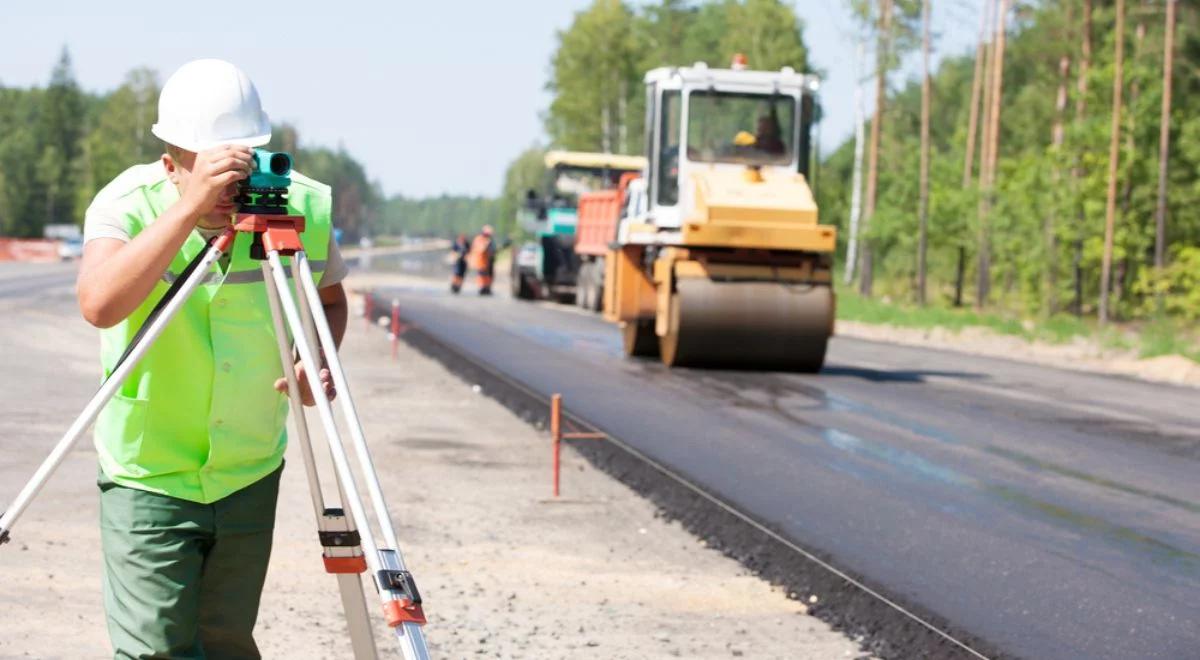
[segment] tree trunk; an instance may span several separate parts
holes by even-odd
[[[963,172],[963,188],[967,188],[971,184],[974,162],[976,139],[978,128],[979,107],[983,78],[983,67],[987,42],[987,29],[990,5],[985,5],[980,14],[980,26],[975,59],[965,152]]]
[[[1073,311],[1078,316],[1083,314],[1083,283],[1082,263],[1083,257],[1083,236],[1086,229],[1086,217],[1082,202],[1081,180],[1083,176],[1082,157],[1077,151],[1075,155],[1075,163],[1072,169],[1072,190],[1074,194],[1077,219],[1075,230],[1073,265],[1073,283],[1074,292]],[[1081,27],[1081,53],[1077,84],[1075,122],[1077,127],[1081,126],[1085,118],[1087,102],[1088,78],[1091,56],[1092,0],[1084,0],[1084,8]]]
[[[954,307],[963,307],[963,294],[965,275],[966,247],[960,245],[958,249],[958,255],[957,262]]]
[[[1052,193],[1057,201],[1059,185],[1062,175],[1058,165],[1064,139],[1064,118],[1067,102],[1067,87],[1070,65],[1070,56],[1064,55],[1060,58],[1059,69],[1059,85],[1057,90],[1055,119],[1052,131],[1052,145],[1055,162],[1052,173]],[[1047,315],[1051,316],[1056,313],[1058,308],[1057,289],[1058,284],[1057,255],[1056,214],[1061,210],[1058,203],[1051,205],[1045,221],[1045,239],[1047,252],[1045,278]]]
[[[929,135],[931,82],[929,64],[930,42],[930,8],[931,0],[923,0],[923,37],[922,54],[923,68],[922,91],[921,127],[920,181],[919,202],[919,224],[917,278],[917,303],[923,306],[926,304],[926,281],[927,231],[929,204]]]
[[[990,58],[988,31],[989,19],[994,12],[992,5],[995,0],[990,0],[980,9],[980,26],[973,74],[971,104],[969,111],[967,138],[964,160],[962,185],[965,190],[971,186],[974,167],[976,140],[979,129],[979,121],[981,96],[987,88],[985,80],[991,70],[984,63]],[[961,307],[963,303],[966,251],[965,245],[960,242],[957,252],[957,263],[955,273],[955,290],[954,307]],[[966,236],[960,237],[960,241],[966,241]],[[984,99],[983,106],[987,105]]]
[[[880,0],[879,31],[876,58],[876,103],[874,117],[872,121],[869,151],[866,199],[861,231],[866,234],[876,206],[879,146],[886,99],[886,79],[890,40],[892,0]],[[864,238],[860,240],[861,246],[860,293],[868,297],[872,296],[873,278],[873,258],[870,239]]]
[[[1125,152],[1129,160],[1127,165],[1128,171],[1122,183],[1119,212],[1122,218],[1128,216],[1132,200],[1134,177],[1133,165],[1137,159],[1135,139],[1137,128],[1137,104],[1140,97],[1141,85],[1138,65],[1141,60],[1146,29],[1143,15],[1139,20],[1136,28],[1132,58],[1130,63],[1129,96],[1125,130]],[[1144,6],[1147,0],[1143,0]]]
[[[990,105],[985,133],[986,164],[982,169],[982,187],[980,201],[976,307],[982,309],[987,305],[990,291],[990,213],[994,200],[1000,121],[1004,56],[1006,40],[1006,20],[1010,0],[1000,0],[995,22],[995,44],[993,48]]]
[[[1177,0],[1166,0],[1166,19],[1163,64],[1163,91],[1160,122],[1160,131],[1157,198],[1155,218],[1156,226],[1154,264],[1157,274],[1161,275],[1162,270],[1165,266],[1166,238],[1167,184],[1168,170],[1171,102],[1173,66],[1173,54],[1175,23],[1175,15]],[[1158,294],[1158,304],[1161,311],[1161,294]]]
[[[1120,122],[1122,105],[1125,7],[1124,0],[1116,0],[1116,11],[1115,44],[1112,113],[1111,119],[1107,198],[1106,203],[1104,246],[1102,262],[1098,318],[1100,324],[1105,324],[1109,319],[1109,294],[1116,207],[1116,197],[1120,144]]]
[[[855,89],[855,139],[849,226],[849,232],[844,280],[847,285],[853,281],[857,257],[858,238],[862,207],[862,166],[864,146],[864,133],[863,86],[860,74],[861,63],[864,59],[865,43],[860,39],[857,51]]]

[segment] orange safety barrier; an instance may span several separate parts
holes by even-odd
[[[60,241],[48,239],[32,239],[0,238],[0,261],[10,261],[39,262],[44,263],[60,261],[59,249]]]
[[[390,334],[392,343],[392,359],[398,358],[398,349],[400,336],[407,328],[400,322],[400,308],[399,301],[394,299],[392,302]]]
[[[372,290],[368,289],[363,292],[364,300],[364,318],[368,327],[374,324],[375,320],[373,315],[374,309],[374,302]]]

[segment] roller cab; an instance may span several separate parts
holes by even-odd
[[[603,295],[605,317],[622,327],[625,352],[632,357],[658,355],[668,366],[704,366],[819,371],[833,330],[834,302],[830,278],[837,230],[818,223],[818,211],[807,180],[816,79],[785,68],[778,72],[714,69],[698,64],[692,67],[654,69],[647,74],[647,165],[642,177],[628,184],[628,199],[605,259]]]

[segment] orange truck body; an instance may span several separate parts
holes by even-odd
[[[576,235],[574,250],[576,254],[597,257],[604,256],[617,236],[617,225],[625,199],[626,189],[629,183],[640,175],[634,172],[629,172],[622,175],[619,181],[618,188],[591,192],[581,194],[578,201]]]

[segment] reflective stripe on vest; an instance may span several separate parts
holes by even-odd
[[[225,275],[215,271],[211,273],[204,279],[203,284],[213,284],[222,283],[226,285],[235,284],[246,284],[265,281],[261,270],[235,272]],[[313,273],[324,272],[327,261],[309,259],[308,262]],[[167,270],[160,279],[168,285],[173,284],[178,277],[176,273]],[[292,279],[292,272],[285,259],[286,275],[288,279]]]
[[[227,270],[210,274],[168,326],[96,421],[95,442],[103,472],[118,484],[202,503],[214,502],[268,475],[280,465],[286,444],[285,424],[288,407],[287,398],[272,387],[282,373],[260,262],[249,259],[250,236],[241,233],[235,241]],[[289,194],[289,212],[306,216],[306,230],[301,236],[315,279],[319,282],[327,258],[330,235],[330,193],[327,187],[296,173]],[[103,374],[110,374],[115,362],[171,281],[207,243],[193,231],[145,302],[123,322],[101,332]],[[165,178],[121,198],[132,235],[136,235],[179,198],[177,191]]]

